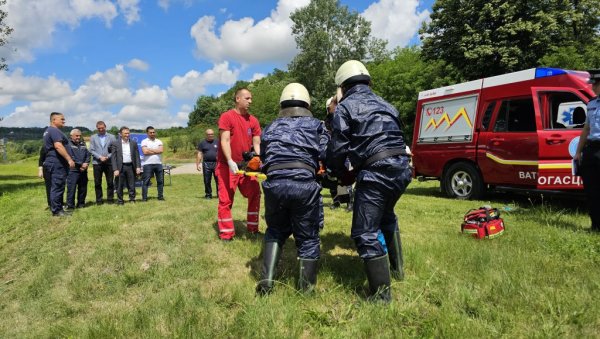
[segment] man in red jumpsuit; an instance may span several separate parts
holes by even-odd
[[[217,156],[217,163],[218,197],[219,201],[218,210],[218,218],[219,236],[222,241],[231,241],[235,235],[235,230],[231,210],[233,203],[236,189],[239,187],[241,194],[248,199],[247,216],[247,229],[252,235],[259,232],[260,189],[256,177],[245,176],[237,173],[244,161],[244,152],[255,152],[253,156],[258,157],[260,153],[260,140],[261,130],[258,120],[248,112],[252,99],[252,94],[247,88],[237,89],[235,96],[235,108],[223,113],[220,117],[218,123],[220,135],[220,145]]]

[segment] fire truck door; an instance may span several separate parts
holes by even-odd
[[[538,169],[539,177],[537,181],[537,188],[554,190],[565,189],[582,189],[582,178],[572,175],[572,159],[575,153],[586,115],[586,104],[588,100],[585,96],[570,88],[551,87],[532,87],[536,114],[541,117],[542,127],[538,131],[539,160]]]
[[[537,177],[538,151],[538,140],[536,130],[537,123],[532,98],[528,97],[503,99],[493,119],[490,128],[486,131],[480,133],[480,144],[486,147],[480,147],[478,153],[478,162],[484,176],[484,181],[489,184],[519,186],[535,186]]]

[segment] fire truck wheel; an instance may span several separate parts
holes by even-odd
[[[478,199],[484,194],[484,186],[481,176],[476,168],[471,164],[463,162],[452,164],[445,172],[443,179],[443,188],[446,194],[450,197],[467,200]]]

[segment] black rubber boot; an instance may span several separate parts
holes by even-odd
[[[391,288],[390,286],[391,282],[389,264],[388,255],[386,255],[370,259],[364,260],[366,273],[368,279],[371,296],[368,299],[372,301],[378,301],[386,303],[391,303]]]
[[[281,246],[276,242],[266,242],[265,245],[263,259],[263,265],[261,275],[261,279],[258,283],[256,289],[256,293],[259,295],[265,295],[271,293],[273,289],[274,283],[274,279],[277,263],[278,263],[281,251]]]
[[[299,258],[299,269],[298,286],[299,290],[305,293],[309,293],[313,291],[317,281],[318,263],[318,259],[309,259]]]
[[[388,251],[389,260],[390,262],[390,269],[392,277],[397,280],[404,280],[403,259],[402,246],[399,232],[395,232],[383,232],[384,237]]]

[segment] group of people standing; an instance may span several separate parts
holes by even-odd
[[[391,302],[391,277],[403,280],[403,260],[399,229],[394,207],[411,180],[412,176],[398,112],[394,107],[370,91],[371,77],[365,66],[360,61],[350,60],[339,68],[334,79],[341,92],[335,96],[329,131],[324,123],[312,116],[310,95],[305,87],[298,83],[291,83],[281,92],[279,116],[262,131],[257,119],[248,112],[252,99],[251,92],[246,87],[235,92],[235,108],[222,114],[219,120],[220,141],[217,145],[216,173],[219,200],[218,215],[219,237],[224,241],[232,241],[236,232],[231,213],[234,195],[237,188],[248,201],[246,229],[251,234],[257,234],[261,192],[255,173],[260,170],[267,177],[262,183],[265,207],[264,215],[267,227],[265,232],[261,276],[256,288],[257,294],[264,295],[273,291],[277,266],[283,246],[289,236],[294,235],[298,259],[298,288],[303,291],[312,291],[316,285],[320,252],[320,233],[324,216],[318,172],[322,163],[341,186],[355,185],[351,236],[357,247],[360,258],[364,261],[372,299]]]
[[[106,181],[106,201],[113,204],[115,192],[117,196],[116,204],[124,205],[123,190],[127,186],[130,203],[136,201],[135,180],[142,173],[142,201],[148,200],[148,187],[152,177],[156,177],[158,200],[164,200],[163,191],[164,185],[162,163],[163,144],[156,136],[156,131],[151,125],[146,128],[147,137],[141,143],[143,159],[140,155],[137,143],[130,139],[130,131],[128,127],[121,127],[118,137],[107,133],[106,125],[102,120],[96,123],[97,134],[91,135],[89,151],[83,140],[79,129],[74,129],[70,132],[71,140],[67,139],[60,129],[64,127],[65,119],[63,113],[53,112],[50,116],[50,124],[43,136],[44,143],[40,152],[40,176],[45,179],[48,204],[53,216],[63,216],[76,208],[84,208],[86,203],[88,176],[87,170],[91,161],[93,170],[96,204],[104,204],[102,181],[104,176]],[[65,188],[67,189],[67,200],[65,206],[63,199]],[[74,202],[77,194],[77,203]]]

